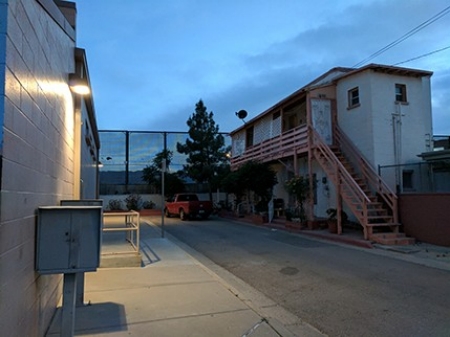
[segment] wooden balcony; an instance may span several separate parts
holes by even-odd
[[[303,153],[308,151],[308,137],[307,126],[306,124],[285,132],[278,136],[246,148],[243,154],[231,158],[231,168],[235,169],[245,162],[252,160],[263,162],[267,162]]]

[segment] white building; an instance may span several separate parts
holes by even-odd
[[[279,183],[274,190],[274,195],[288,203],[292,200],[284,189],[284,182],[290,177],[296,175],[309,176],[314,197],[310,205],[310,218],[326,217],[326,209],[331,208],[342,209],[363,226],[366,239],[373,238],[372,228],[384,226],[398,231],[398,214],[396,190],[404,181],[411,182],[412,172],[396,170],[383,181],[376,172],[379,165],[394,165],[417,162],[419,154],[431,150],[432,125],[430,83],[431,72],[383,65],[371,64],[358,69],[334,68],[300,89],[232,132],[232,168],[236,169],[241,164],[249,160],[269,162],[276,171]]]

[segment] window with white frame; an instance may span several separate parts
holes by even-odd
[[[359,88],[360,87],[356,87],[354,88],[349,90],[348,93],[348,109],[356,107],[360,105]]]

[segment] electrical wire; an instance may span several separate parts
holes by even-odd
[[[397,45],[410,37],[418,32],[441,18],[446,15],[450,12],[450,5],[432,17],[411,30],[399,38],[382,48],[365,59],[354,65],[353,68],[357,68],[361,66],[374,58],[378,56]]]
[[[406,63],[431,55],[445,50],[450,49],[450,46],[449,46],[436,50],[427,53],[401,62],[393,64],[392,66],[395,66]]]

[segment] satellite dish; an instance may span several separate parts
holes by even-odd
[[[241,110],[235,113],[238,118],[242,119],[246,118],[248,114],[246,110]]]

